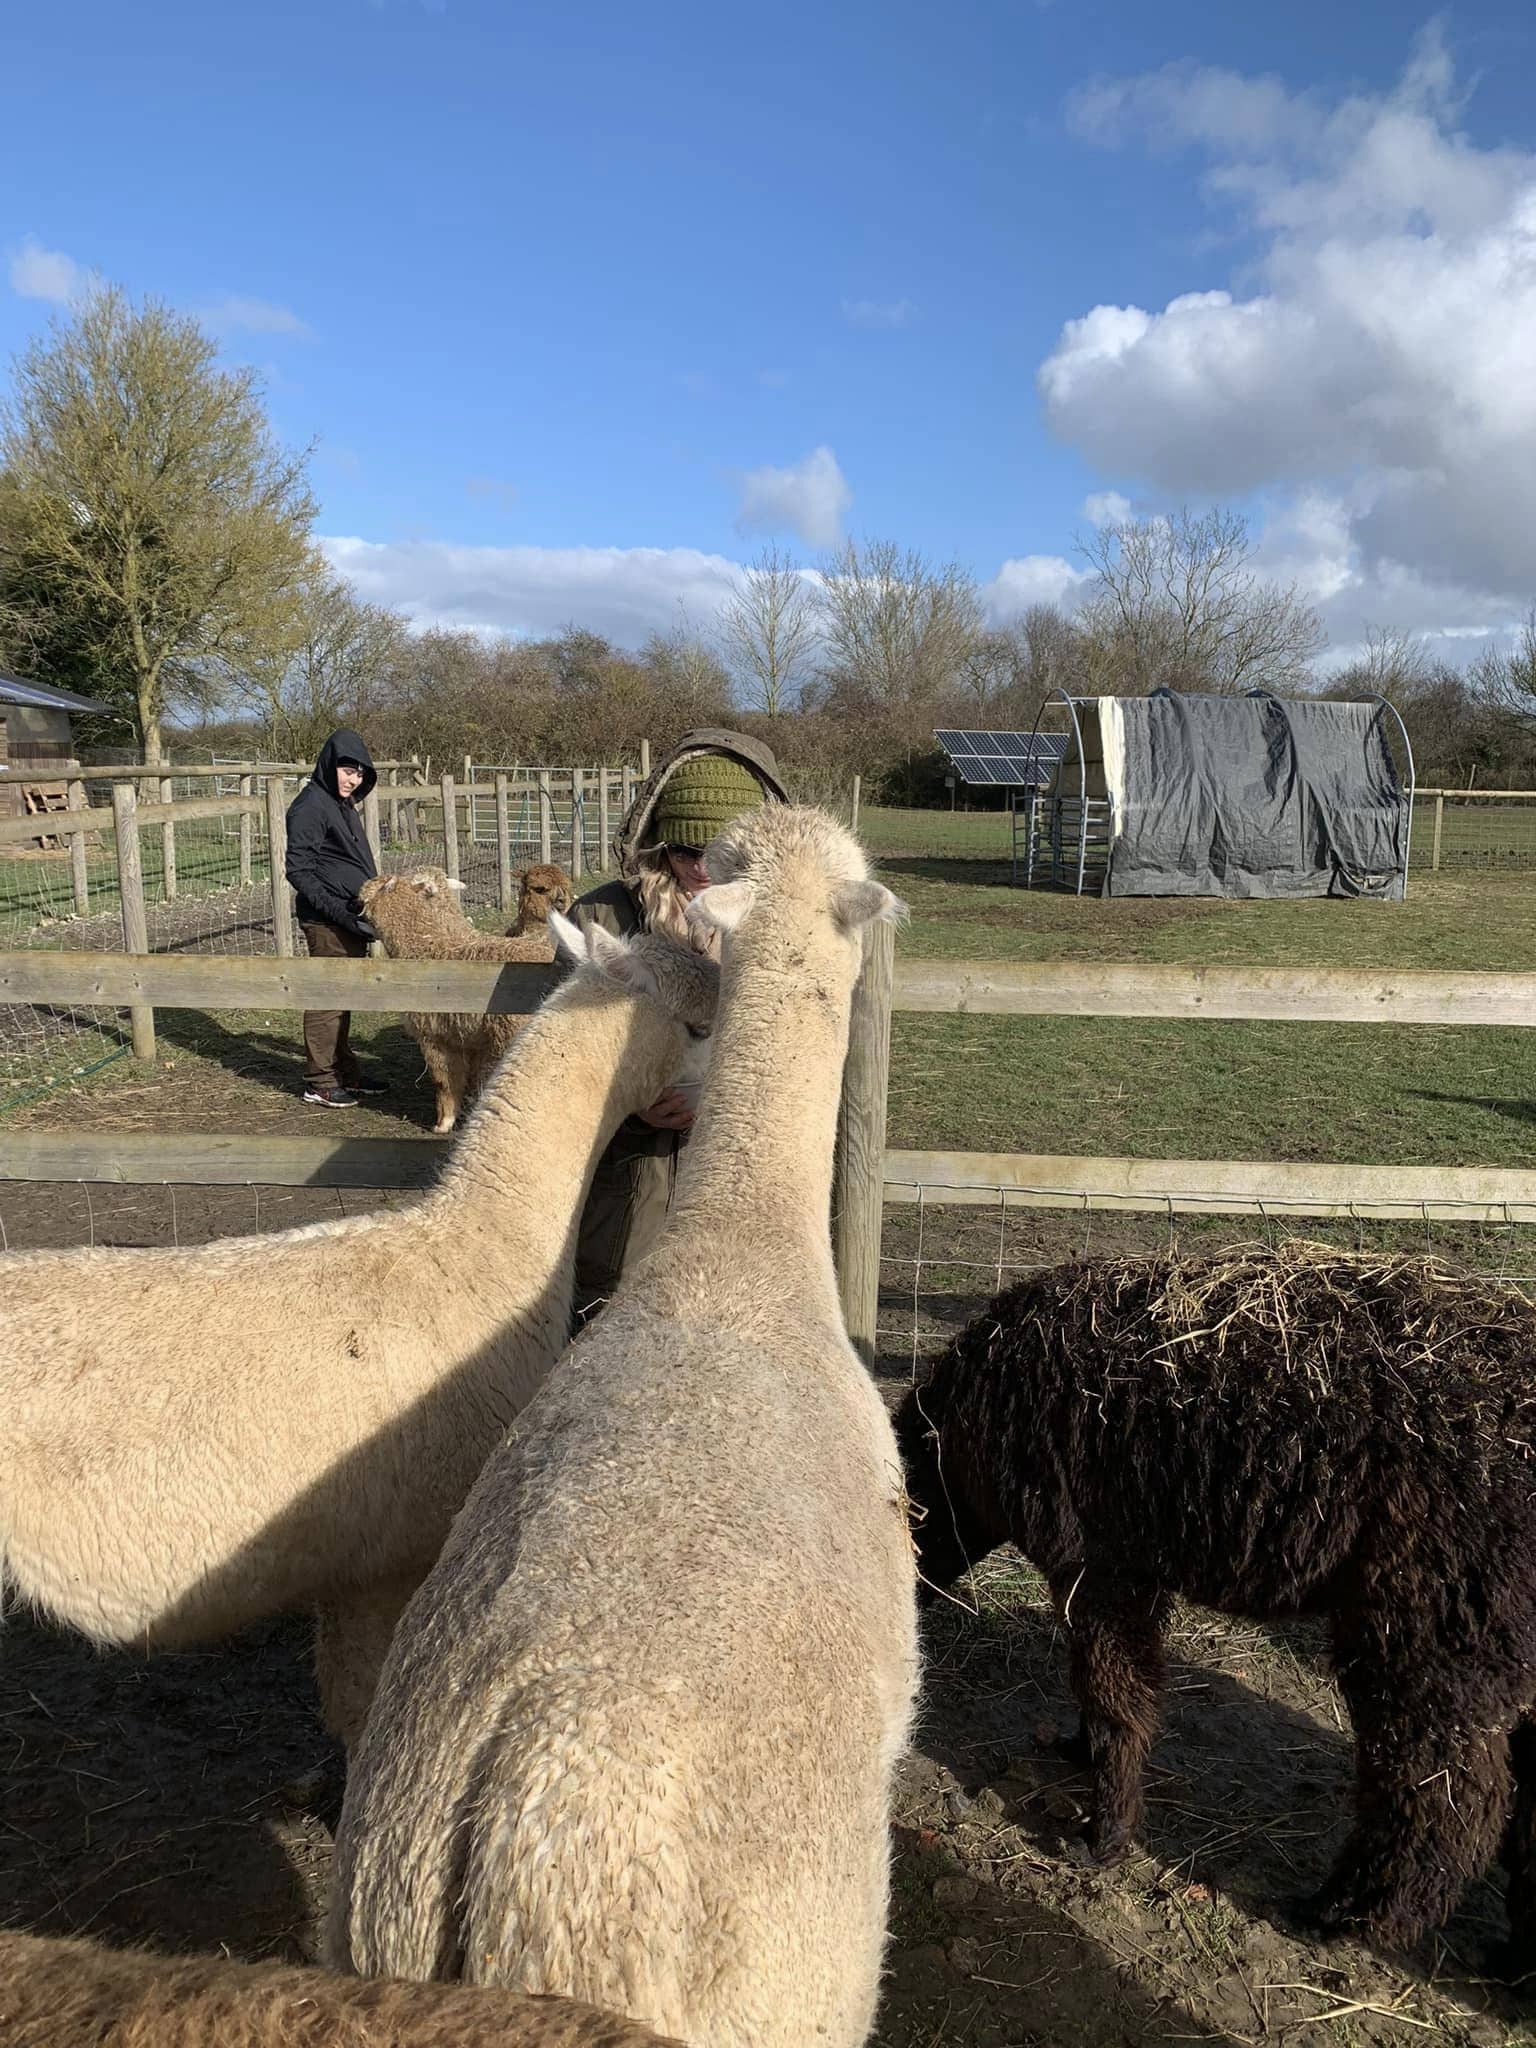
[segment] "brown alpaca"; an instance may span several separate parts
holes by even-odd
[[[450,881],[442,869],[426,867],[407,873],[378,876],[364,884],[358,900],[391,957],[553,963],[555,941],[546,926],[533,926],[520,937],[483,934],[464,916],[455,897],[462,884]],[[525,1020],[521,1015],[472,1013],[409,1013],[403,1021],[420,1046],[436,1090],[437,1134],[449,1133]]]
[[[83,1940],[54,1940],[0,1932],[0,2048],[611,2048],[669,2048],[644,2026],[567,2000],[492,1989],[367,1980],[272,1964],[250,1965],[208,1955],[171,1957],[107,1949]]]
[[[1359,1257],[1302,1246],[1204,1260],[1087,1262],[1040,1273],[997,1296],[907,1396],[897,1417],[924,1579],[941,1589],[1007,1539],[1046,1573],[1067,1635],[1094,1789],[1090,1844],[1102,1859],[1120,1855],[1142,1815],[1142,1772],[1156,1729],[1171,1594],[1242,1617],[1326,1616],[1356,1739],[1356,1825],[1310,1914],[1328,1932],[1353,1925],[1394,1946],[1447,1919],[1464,1887],[1501,1854],[1509,1873],[1510,1961],[1521,1974],[1536,1968],[1536,1313],[1523,1298],[1424,1260]]]
[[[526,868],[520,877],[520,891],[516,918],[506,934],[514,937],[547,930],[550,911],[568,913],[574,900],[572,884],[562,868],[555,864],[539,863]],[[553,943],[550,939],[550,957],[554,958]]]

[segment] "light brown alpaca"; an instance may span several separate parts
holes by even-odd
[[[482,934],[464,915],[456,899],[461,884],[450,881],[442,869],[430,868],[380,876],[366,882],[357,897],[365,915],[375,927],[390,957],[553,963],[556,943],[547,925],[533,927],[520,936]],[[402,1021],[420,1046],[435,1088],[438,1135],[452,1131],[458,1118],[525,1021],[521,1015],[473,1013],[408,1013]]]
[[[539,863],[527,867],[519,877],[520,889],[516,919],[508,929],[507,936],[519,936],[547,926],[551,910],[563,914],[569,911],[574,899],[572,884],[562,868],[555,864]]]
[[[907,1734],[917,1666],[913,1563],[898,1455],[884,1405],[843,1331],[828,1231],[841,1070],[864,927],[897,908],[848,834],[821,813],[772,805],[727,828],[709,848],[710,887],[692,912],[726,932],[715,1052],[667,1228],[490,1457],[435,1566],[399,1624],[349,1782],[336,1848],[330,1957],[367,1973],[468,1979],[585,1998],[708,2048],[857,2048],[872,2026],[885,1935],[891,1778]]]
[[[657,2036],[629,2021],[563,2000],[468,1987],[433,1987],[333,1976],[318,1970],[238,1963],[222,1957],[157,1955],[107,1949],[83,1940],[53,1940],[0,1932],[0,2048],[668,2048]]]

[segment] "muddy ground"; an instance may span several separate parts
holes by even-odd
[[[1350,1763],[1347,1723],[1313,1636],[1269,1632],[1187,1612],[1174,1640],[1166,1732],[1155,1754],[1144,1846],[1116,1871],[1093,1868],[1080,1841],[1085,1783],[1055,1747],[1073,1724],[1061,1649],[1039,1581],[1011,1552],[992,1559],[964,1599],[927,1619],[925,1696],[914,1751],[902,1768],[897,1819],[893,1945],[880,2048],[1028,2048],[1041,2043],[1257,2042],[1536,2041],[1536,2011],[1479,1979],[1478,1956],[1502,1925],[1496,1883],[1477,1887],[1448,1931],[1411,1958],[1382,1958],[1354,1944],[1318,1945],[1293,1930],[1294,1901],[1318,1883],[1346,1825]],[[340,1792],[340,1758],[317,1721],[304,1624],[288,1623],[208,1653],[154,1658],[98,1653],[13,1615],[0,1648],[0,1922],[112,1941],[296,1959],[314,1955]],[[173,1222],[169,1189],[107,1188],[83,1188],[0,1188],[0,1209],[11,1244],[189,1242],[366,1207],[376,1196],[311,1189],[250,1190],[178,1190]],[[976,1261],[934,1270],[917,1331],[922,1346],[990,1285],[994,1225],[971,1216],[946,1247]],[[905,1273],[894,1269],[882,1319],[894,1333],[881,1373],[894,1398],[910,1370],[913,1301]],[[1021,1254],[1061,1254],[1042,1224],[1025,1219]]]

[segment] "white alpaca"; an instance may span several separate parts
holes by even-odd
[[[714,1057],[667,1229],[494,1453],[396,1635],[350,1780],[338,1842],[330,1935],[332,1962],[374,1975],[458,1977],[596,2001],[701,2048],[856,2048],[872,2025],[885,1932],[891,1774],[906,1740],[916,1675],[914,1573],[898,1457],[883,1402],[845,1336],[828,1239],[839,1086],[864,924],[899,909],[847,834],[820,813],[772,806],[728,828],[708,851],[712,886],[690,911],[728,932]]]
[[[548,998],[508,1051],[434,1191],[412,1207],[189,1249],[86,1249],[15,1254],[0,1261],[0,1585],[98,1641],[167,1648],[208,1640],[279,1612],[321,1606],[320,1678],[328,1722],[347,1743],[356,1738],[395,1616],[434,1558],[488,1451],[548,1372],[568,1338],[575,1223],[598,1155],[623,1118],[702,1067],[718,982],[713,965],[657,936],[622,942],[564,925],[562,940],[585,964]]]

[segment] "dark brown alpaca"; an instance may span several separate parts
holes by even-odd
[[[569,2001],[478,1987],[368,1980],[270,1964],[246,1965],[220,1957],[155,1955],[102,1948],[85,1940],[51,1940],[0,1932],[0,2048],[617,2048],[668,2048],[644,2026]]]
[[[1201,1262],[1123,1261],[1058,1268],[1005,1291],[958,1337],[897,1416],[924,1579],[943,1588],[998,1544],[1011,1539],[1045,1574],[1070,1636],[1072,1677],[1094,1775],[1090,1846],[1106,1860],[1122,1852],[1142,1813],[1142,1769],[1157,1727],[1166,1617],[1174,1593],[1244,1618],[1326,1615],[1356,1738],[1356,1816],[1350,1839],[1311,1909],[1325,1930],[1356,1926],[1388,1944],[1407,1944],[1448,1916],[1464,1886],[1502,1852],[1509,1873],[1510,1965],[1536,1968],[1536,1547],[1536,1308],[1426,1261],[1374,1261],[1299,1247]]]

